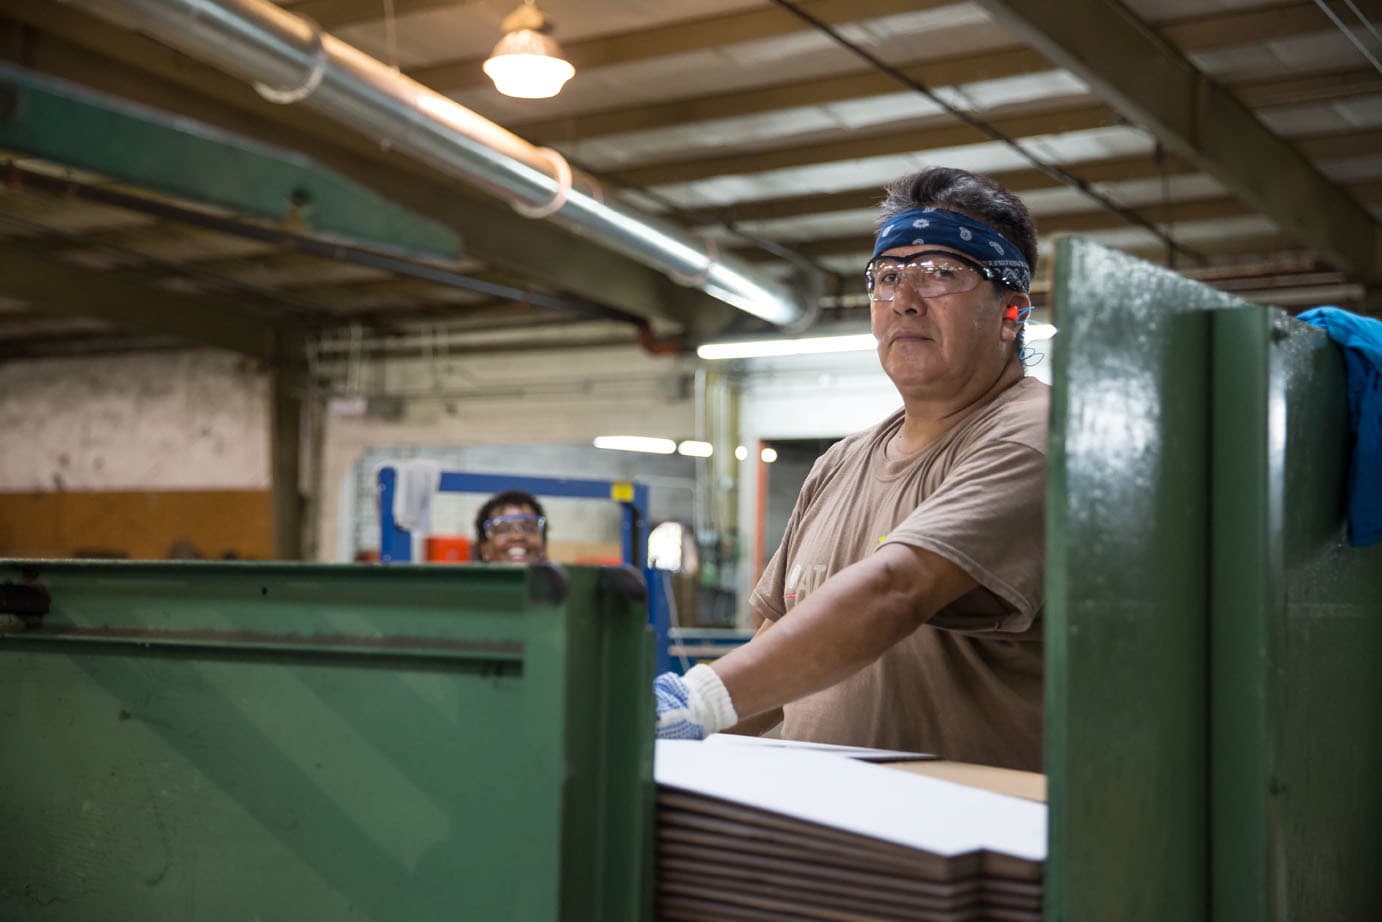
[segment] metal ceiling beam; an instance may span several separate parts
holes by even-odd
[[[456,309],[442,312],[439,305],[425,305],[414,308],[373,308],[356,311],[343,311],[334,330],[357,325],[374,329],[392,329],[400,335],[424,336],[434,332],[440,337],[460,332],[484,333],[493,331],[561,327],[586,327],[594,323],[587,319],[558,314],[528,305],[517,308],[498,302],[459,305]],[[318,342],[319,351],[348,351],[348,347],[340,343],[340,337],[327,335]],[[636,336],[631,327],[629,333]]]
[[[578,71],[724,46],[729,44],[777,37],[806,31],[799,20],[776,8],[760,9],[677,22],[668,25],[563,43],[563,49]],[[1326,16],[1311,2],[1302,2],[1232,13],[1173,20],[1163,26],[1170,38],[1188,50],[1258,42],[1332,28]],[[916,0],[898,3],[890,0],[805,0],[798,5],[829,25],[840,25],[943,5],[945,0]],[[410,70],[409,75],[430,86],[450,92],[488,85],[481,68],[483,56],[440,62]],[[376,4],[374,19],[382,18],[382,6]]]
[[[460,247],[455,234],[441,225],[401,209],[372,192],[297,155],[105,95],[9,65],[0,65],[0,110],[0,149],[26,154],[197,203],[225,208],[245,216],[404,251],[453,258]]]
[[[1293,77],[1229,86],[1230,90],[1246,105],[1255,109],[1273,106],[1284,106],[1340,100],[1358,96],[1382,93],[1382,74],[1370,67],[1301,77]]]
[[[1327,135],[1316,136],[1298,141],[1295,145],[1307,156],[1314,160],[1341,159],[1364,156],[1375,156],[1382,147],[1382,127],[1366,130],[1347,130]]]
[[[855,134],[844,140],[794,144],[770,149],[713,157],[699,157],[613,171],[612,175],[622,182],[637,186],[653,186],[692,182],[718,176],[751,174],[772,170],[896,154],[913,154],[925,150],[986,142],[988,138],[977,129],[943,115],[903,131],[894,130],[875,134]],[[989,123],[1010,136],[1019,137],[1062,133],[1108,127],[1119,122],[1116,113],[1102,104],[1084,104],[1058,109],[989,118]]]
[[[1140,206],[1135,210],[1151,223],[1172,225],[1253,215],[1257,212],[1237,198],[1225,197],[1173,201],[1168,205],[1157,203]],[[1111,230],[1130,226],[1122,217],[1104,210],[1087,210],[1036,216],[1037,231],[1044,237],[1054,234]],[[869,250],[870,234],[864,233],[794,243],[794,248],[813,257],[840,256]],[[1349,185],[1348,191],[1367,203],[1382,203],[1382,181],[1370,181]],[[743,253],[745,258],[754,259],[771,258]],[[1202,249],[1197,243],[1195,249]]]
[[[559,117],[516,123],[515,130],[548,144],[569,142],[603,135],[677,127],[705,121],[760,114],[794,107],[811,106],[896,93],[904,91],[894,79],[875,70],[845,74],[612,110],[570,114]],[[909,77],[932,87],[944,87],[1054,70],[1041,54],[1020,45],[996,50],[901,65],[897,68]]]
[[[83,357],[140,352],[187,350],[188,346],[186,340],[152,336],[126,335],[74,338],[67,334],[54,337],[46,336],[6,339],[0,352],[0,362],[7,361]]]
[[[0,294],[23,300],[38,312],[101,319],[127,331],[179,338],[187,342],[224,349],[273,364],[292,362],[301,355],[301,340],[295,327],[285,322],[276,323],[246,310],[244,297],[208,292],[185,294],[158,286],[146,274],[92,269],[56,257],[48,247],[11,239],[0,243]]]
[[[301,0],[280,4],[300,15],[309,16],[324,28],[330,30],[357,23],[380,20],[384,18],[386,7],[382,0]],[[467,5],[467,0],[392,0],[393,15],[400,17],[414,13],[448,7],[458,7]]]
[[[1348,192],[1329,181],[1296,147],[1271,132],[1232,93],[1203,74],[1186,56],[1115,0],[1073,0],[1055,5],[1041,0],[980,0],[982,5],[1041,52],[1082,78],[1129,119],[1152,130],[1169,148],[1190,159],[1288,232],[1368,279],[1382,279],[1382,225]]]
[[[1271,254],[1278,257],[1286,253],[1297,254],[1306,252],[1294,238],[1278,234],[1268,234],[1199,242],[1196,250],[1206,256],[1237,258],[1254,254]],[[1166,250],[1165,246],[1149,245],[1121,248],[1131,255],[1156,263],[1165,263]]]
[[[1255,211],[1236,198],[1228,197],[1207,198],[1176,201],[1166,204],[1148,204],[1137,209],[1138,213],[1151,222],[1163,225],[1174,225],[1255,215]],[[1119,216],[1106,212],[1091,212],[1085,211],[1050,215],[1038,220],[1042,235],[1110,230],[1129,226]]]
[[[670,55],[682,54],[737,43],[797,34],[809,31],[799,20],[777,7],[759,7],[738,12],[674,22],[666,25],[561,43],[566,57],[579,71]],[[840,25],[946,5],[954,0],[802,0],[801,6],[829,24]],[[485,57],[471,57],[407,70],[410,77],[438,90],[454,92],[490,84],[481,67]]]
[[[196,227],[191,227],[167,220],[156,219],[146,225],[128,226],[84,232],[83,236],[96,242],[148,255],[158,259],[175,259],[180,262],[191,263],[221,258],[249,259],[278,251],[271,242],[233,236],[217,231]]]
[[[58,316],[30,310],[21,313],[0,315],[0,342],[8,342],[18,339],[31,339],[67,336],[102,335],[113,332],[111,325],[104,321],[86,317],[68,316]]]
[[[715,224],[740,223],[747,221],[770,221],[807,214],[828,214],[834,211],[852,211],[874,209],[883,197],[882,188],[870,187],[820,195],[799,195],[778,199],[762,199],[711,209],[698,209],[696,214]],[[1086,182],[1123,182],[1154,179],[1164,176],[1192,176],[1201,172],[1188,160],[1167,154],[1164,163],[1158,164],[1148,152],[1135,155],[1064,163],[1061,169]],[[993,170],[986,174],[1013,192],[1031,192],[1062,187],[1060,182],[1036,169],[1021,170]],[[1308,153],[1329,147],[1342,139],[1337,133],[1297,139],[1295,145]],[[1368,138],[1358,138],[1350,132],[1346,137],[1354,151],[1364,153]],[[1353,194],[1367,202],[1371,183],[1350,184]]]
[[[896,80],[874,69],[666,102],[517,122],[514,127],[526,136],[547,143],[562,143],[603,135],[681,126],[703,121],[750,115],[794,107],[818,105],[900,92]],[[1184,50],[1204,50],[1226,46],[1238,46],[1299,34],[1307,21],[1320,30],[1331,28],[1327,17],[1311,2],[1274,8],[1272,16],[1227,13],[1178,19],[1162,25],[1163,33]],[[1012,45],[974,53],[897,65],[899,72],[932,88],[951,87],[979,81],[1034,74],[1055,69],[1046,57],[1026,45]],[[1341,79],[1342,75],[1324,75],[1305,79],[1333,88],[1335,95],[1375,91],[1382,82],[1375,71],[1352,71],[1352,79]],[[1253,105],[1271,105],[1271,88],[1265,88]],[[1302,91],[1286,80],[1278,93]]]
[[[757,200],[716,208],[697,208],[697,214],[716,223],[725,223],[772,220],[807,215],[876,208],[884,195],[880,187],[870,186],[865,188],[832,193]],[[1065,171],[1089,183],[1103,183],[1152,178],[1198,173],[1191,163],[1170,155],[1160,167],[1149,153],[1061,164]],[[1042,189],[1057,188],[1064,184],[1038,168],[988,171],[989,176],[1011,191],[1019,194]]]
[[[840,141],[798,144],[743,154],[685,159],[625,169],[612,174],[628,184],[645,186],[694,181],[721,175],[759,172],[774,169],[901,153],[988,141],[978,131],[965,125],[959,125],[942,115],[911,129],[850,138]],[[1101,104],[990,119],[995,127],[1017,137],[1105,127],[1120,122],[1118,114]],[[1320,93],[1328,83],[1321,77],[1307,84],[1300,81],[1245,84],[1241,89],[1256,96],[1259,106],[1267,108],[1280,98],[1308,86]],[[1382,90],[1382,80],[1374,73],[1370,79]],[[1356,88],[1364,84],[1356,77],[1349,83]]]
[[[456,304],[461,303],[493,303],[491,299],[477,293],[469,293],[425,280],[390,277],[386,279],[318,282],[294,287],[294,294],[318,302],[331,305],[336,310],[336,302],[367,299],[390,299],[387,303],[405,304],[434,303]]]
[[[0,21],[0,58],[87,86],[99,86],[119,97],[185,115],[226,130],[295,150],[410,209],[449,226],[461,235],[464,255],[560,291],[651,319],[675,323],[700,336],[729,327],[739,312],[706,294],[677,285],[659,272],[545,222],[522,218],[505,204],[472,192],[313,113],[266,103],[244,84],[135,33],[122,31],[59,4],[32,4],[22,0],[0,0],[0,14],[15,22]]]
[[[1271,40],[1333,30],[1332,24],[1315,2],[1270,3],[1248,9],[1240,9],[1209,16],[1188,18],[1153,24],[1153,28],[1184,51],[1194,51],[1217,47],[1254,44]]]

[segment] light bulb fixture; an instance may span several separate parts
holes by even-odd
[[[533,0],[526,0],[502,21],[501,27],[505,33],[483,65],[483,70],[493,81],[499,92],[512,97],[525,98],[547,98],[555,96],[575,73],[573,65],[565,59],[557,42],[550,34],[554,26],[538,8]]]
[[[714,451],[712,443],[696,440],[684,440],[678,444],[677,449],[678,453],[684,456],[700,458],[707,458],[712,456]]]
[[[760,453],[760,458],[763,463],[772,464],[778,460],[778,453],[774,448],[768,447],[764,447]]]

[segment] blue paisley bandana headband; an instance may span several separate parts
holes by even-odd
[[[944,246],[967,255],[983,266],[995,271],[1001,284],[1015,291],[1029,292],[1031,280],[1030,267],[1018,248],[985,224],[953,211],[932,207],[907,210],[891,218],[878,234],[873,252],[873,258],[892,248],[926,245]]]

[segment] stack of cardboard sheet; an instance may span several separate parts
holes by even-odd
[[[657,918],[666,922],[724,920],[830,920],[836,922],[915,920],[922,922],[1040,922],[1047,808],[1041,803],[819,751],[688,742],[659,742],[656,757],[658,792],[657,865]]]

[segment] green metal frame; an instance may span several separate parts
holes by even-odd
[[[5,562],[0,569],[5,582],[42,584],[53,609],[22,632],[0,638],[0,812],[0,917],[32,920],[263,919],[646,919],[651,905],[652,757],[651,649],[637,576],[623,568],[437,568],[168,563]]]
[[[1207,608],[1209,492],[1210,309],[1236,303],[1220,293],[1110,250],[1074,238],[1058,245],[1053,301],[1060,340],[1054,356],[1047,510],[1047,635],[1046,762],[1050,786],[1050,848],[1047,870],[1047,920],[1203,920],[1207,885]]]
[[[0,64],[0,149],[19,152],[191,201],[226,208],[238,214],[302,227],[308,230],[418,254],[454,259],[459,253],[460,241],[450,229],[407,210],[302,156],[139,105],[126,102],[20,68]]]
[[[1323,334],[1276,311],[1246,304],[1204,286],[1084,241],[1066,239],[1058,245],[1053,301],[1061,337],[1055,355],[1048,493],[1046,765],[1051,789],[1045,918],[1050,922],[1373,918],[1382,896],[1369,839],[1382,824],[1382,726],[1375,720],[1375,702],[1382,699],[1382,548],[1354,551],[1343,542],[1343,490],[1347,433],[1342,359]]]
[[[1288,919],[1374,919],[1382,906],[1382,888],[1373,843],[1382,822],[1382,728],[1377,719],[1377,703],[1382,700],[1382,547],[1348,548],[1343,521],[1348,432],[1343,358],[1324,333],[1275,311],[1243,308],[1214,316],[1215,421],[1213,618],[1210,623],[1213,660],[1211,766],[1213,867],[1212,916],[1217,922]]]

